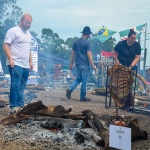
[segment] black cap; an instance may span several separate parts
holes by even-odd
[[[86,34],[91,34],[92,33],[90,29],[91,28],[87,26],[86,25],[81,33]]]

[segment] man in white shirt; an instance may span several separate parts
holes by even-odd
[[[24,106],[23,96],[23,92],[25,88],[25,85],[24,80],[26,83],[29,75],[29,69],[33,70],[32,69],[33,67],[32,63],[30,45],[31,47],[31,35],[29,31],[27,30],[30,28],[32,21],[32,16],[29,14],[23,14],[21,18],[20,23],[18,26],[10,28],[7,32],[4,42],[3,47],[4,51],[6,55],[7,59],[6,65],[8,65],[9,72],[11,77],[10,96],[9,103],[10,107],[12,110],[12,112],[16,112],[18,109],[19,108]]]

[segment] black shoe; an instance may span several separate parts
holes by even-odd
[[[89,98],[82,98],[84,99],[80,99],[80,101],[91,101],[91,99]]]
[[[71,90],[67,89],[66,92],[66,97],[69,99],[71,99]]]

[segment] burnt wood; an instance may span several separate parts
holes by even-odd
[[[43,109],[36,112],[36,114],[46,115],[53,116],[63,116],[65,113],[66,112],[64,107],[62,105],[59,105],[55,106],[49,106]]]
[[[108,148],[109,146],[109,131],[108,127],[105,123],[105,122],[99,119],[93,112],[89,110],[86,110],[82,112],[84,113],[82,114],[86,115],[87,119],[88,124],[89,122],[90,127],[97,131],[102,139],[101,142],[101,143],[105,143],[105,148]]]

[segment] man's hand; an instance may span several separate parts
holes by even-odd
[[[12,59],[9,60],[9,64],[13,69],[14,65],[14,60]]]
[[[31,61],[29,64],[30,70],[33,70],[33,65]]]
[[[97,68],[96,65],[95,67],[94,65],[93,68],[96,72]]]

